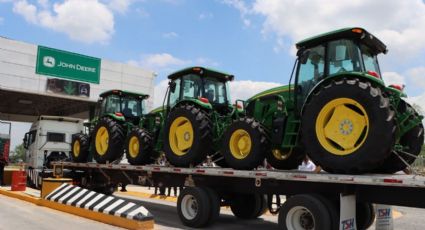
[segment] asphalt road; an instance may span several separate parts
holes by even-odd
[[[86,229],[95,230],[114,230],[121,229],[116,227],[69,214],[51,209],[35,205],[31,203],[12,198],[6,196],[0,195],[0,230],[59,230],[57,229],[64,230]]]

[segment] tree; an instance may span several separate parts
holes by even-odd
[[[25,162],[26,158],[25,152],[25,148],[24,148],[23,144],[22,144],[15,146],[14,153],[9,156],[11,162],[17,162],[21,161]]]

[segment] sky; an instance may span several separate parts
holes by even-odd
[[[236,79],[231,84],[231,99],[245,99],[256,93],[275,86],[287,84],[294,62],[296,49],[293,44],[304,38],[340,28],[356,26],[363,27],[376,36],[386,44],[389,50],[388,54],[378,56],[386,84],[406,84],[406,92],[409,96],[409,101],[425,108],[425,2],[421,0],[339,0],[253,0],[249,1],[231,0],[61,0],[0,0],[0,36],[35,44],[47,46],[134,65],[154,71],[158,74],[155,84],[154,105],[161,105],[167,84],[166,75],[186,66],[199,65],[213,68],[234,74]],[[20,141],[30,125],[18,123],[11,131]]]

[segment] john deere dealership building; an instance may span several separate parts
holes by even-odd
[[[110,89],[119,89],[138,92],[153,95],[155,74],[151,71],[122,63],[114,62],[98,58],[42,46],[35,45],[0,37],[0,120],[33,121],[38,115],[55,115],[88,118],[89,106],[95,104],[100,93]],[[152,107],[153,101],[151,97],[148,101],[148,107]]]

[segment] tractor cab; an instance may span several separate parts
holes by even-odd
[[[140,118],[145,112],[145,100],[150,96],[143,94],[135,93],[126,91],[118,90],[110,90],[101,94],[96,108],[95,115],[98,118],[105,116],[105,115],[110,116],[118,120],[131,122],[136,126],[140,120]]]
[[[226,113],[229,109],[229,105],[231,104],[228,83],[229,81],[233,80],[234,76],[229,74],[201,67],[191,67],[176,72],[170,75],[169,74],[170,84],[170,92],[168,98],[168,103],[167,110],[173,107],[181,101],[190,101],[207,107],[211,107],[220,112]]]
[[[381,41],[365,30],[361,28],[346,28],[317,36],[301,41],[296,44],[298,51],[298,65],[296,71],[296,83],[297,104],[299,108],[301,107],[313,88],[320,82],[326,80],[326,78],[348,74],[365,76],[374,80],[382,81],[377,56],[378,54],[387,52],[386,46]]]

